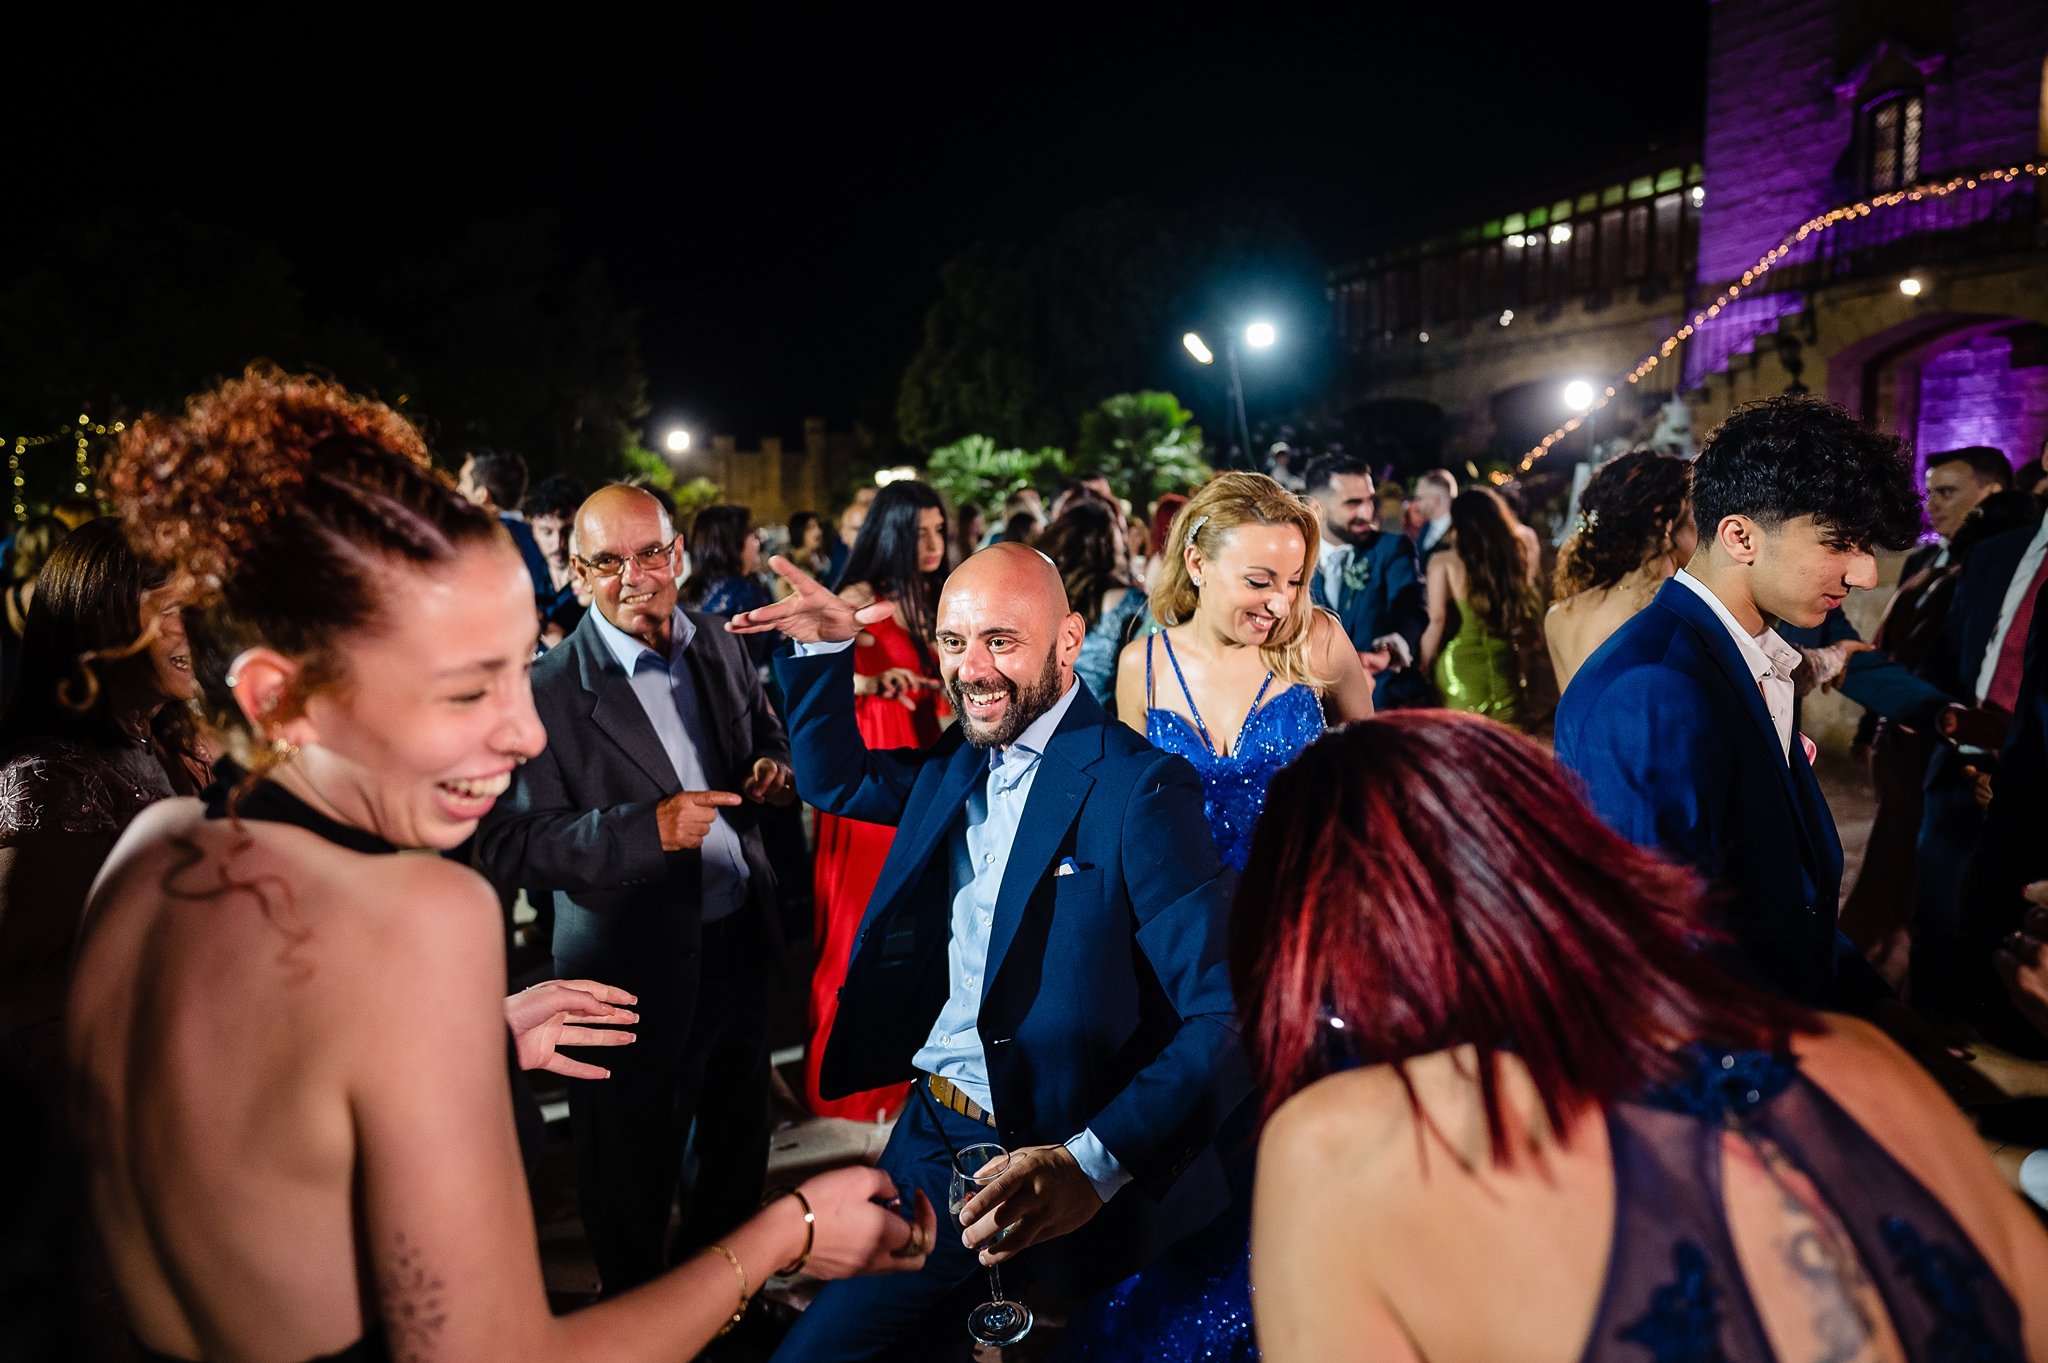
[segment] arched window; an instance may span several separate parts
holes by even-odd
[[[1875,193],[1901,188],[1918,180],[1920,168],[1924,100],[1918,91],[1892,91],[1865,106],[1862,125],[1864,190]]]

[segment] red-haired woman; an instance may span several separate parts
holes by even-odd
[[[1967,1122],[1912,1061],[1866,1024],[1797,1010],[1725,977],[1702,951],[1698,892],[1689,876],[1613,835],[1583,806],[1542,751],[1491,721],[1444,712],[1409,711],[1331,733],[1273,780],[1233,918],[1232,976],[1267,1111],[1254,1205],[1252,1267],[1256,1325],[1265,1360],[1675,1360],[2048,1358],[2048,1236],[2001,1181]]]

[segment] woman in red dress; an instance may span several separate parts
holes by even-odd
[[[940,693],[931,641],[947,546],[945,509],[938,493],[925,483],[905,480],[882,487],[871,506],[838,586],[840,596],[858,607],[885,600],[897,608],[890,618],[870,626],[858,637],[855,653],[856,722],[869,749],[928,746],[940,736]],[[845,978],[855,935],[893,840],[895,828],[817,813],[814,876],[816,966],[811,986],[810,1039],[805,1062],[805,1097],[816,1115],[874,1120],[895,1115],[908,1095],[907,1083],[826,1100],[818,1091],[818,1071],[836,1015],[838,991]]]

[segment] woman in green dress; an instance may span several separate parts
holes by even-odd
[[[1478,713],[1520,728],[1524,721],[1524,686],[1517,641],[1538,617],[1540,603],[1531,583],[1524,550],[1496,494],[1476,487],[1460,494],[1452,501],[1448,548],[1429,556],[1426,584],[1429,622],[1421,641],[1421,662],[1434,678],[1448,708]]]

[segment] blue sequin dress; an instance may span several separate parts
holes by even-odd
[[[1193,721],[1173,711],[1152,707],[1147,710],[1146,731],[1149,741],[1161,750],[1183,756],[1195,767],[1204,787],[1206,813],[1222,860],[1240,873],[1244,869],[1253,832],[1273,776],[1326,730],[1318,695],[1309,686],[1292,686],[1266,702],[1275,675],[1269,671],[1252,705],[1231,753],[1219,754],[1192,697],[1170,640],[1164,633],[1146,637],[1147,703],[1153,697],[1153,640],[1161,640]]]
[[[1144,1270],[1081,1306],[1064,1332],[1057,1357],[1065,1363],[1137,1363],[1141,1360],[1202,1360],[1206,1363],[1246,1363],[1259,1357],[1251,1324],[1248,1199],[1243,1199],[1209,1227],[1176,1246]],[[1196,768],[1204,787],[1206,813],[1222,860],[1241,873],[1271,778],[1326,730],[1320,702],[1310,687],[1295,685],[1266,700],[1275,676],[1268,672],[1231,752],[1219,755],[1189,690],[1169,638],[1164,633],[1147,637],[1147,699],[1153,696],[1152,639],[1162,640],[1194,723],[1176,712],[1148,707],[1146,733],[1155,747],[1183,756]]]

